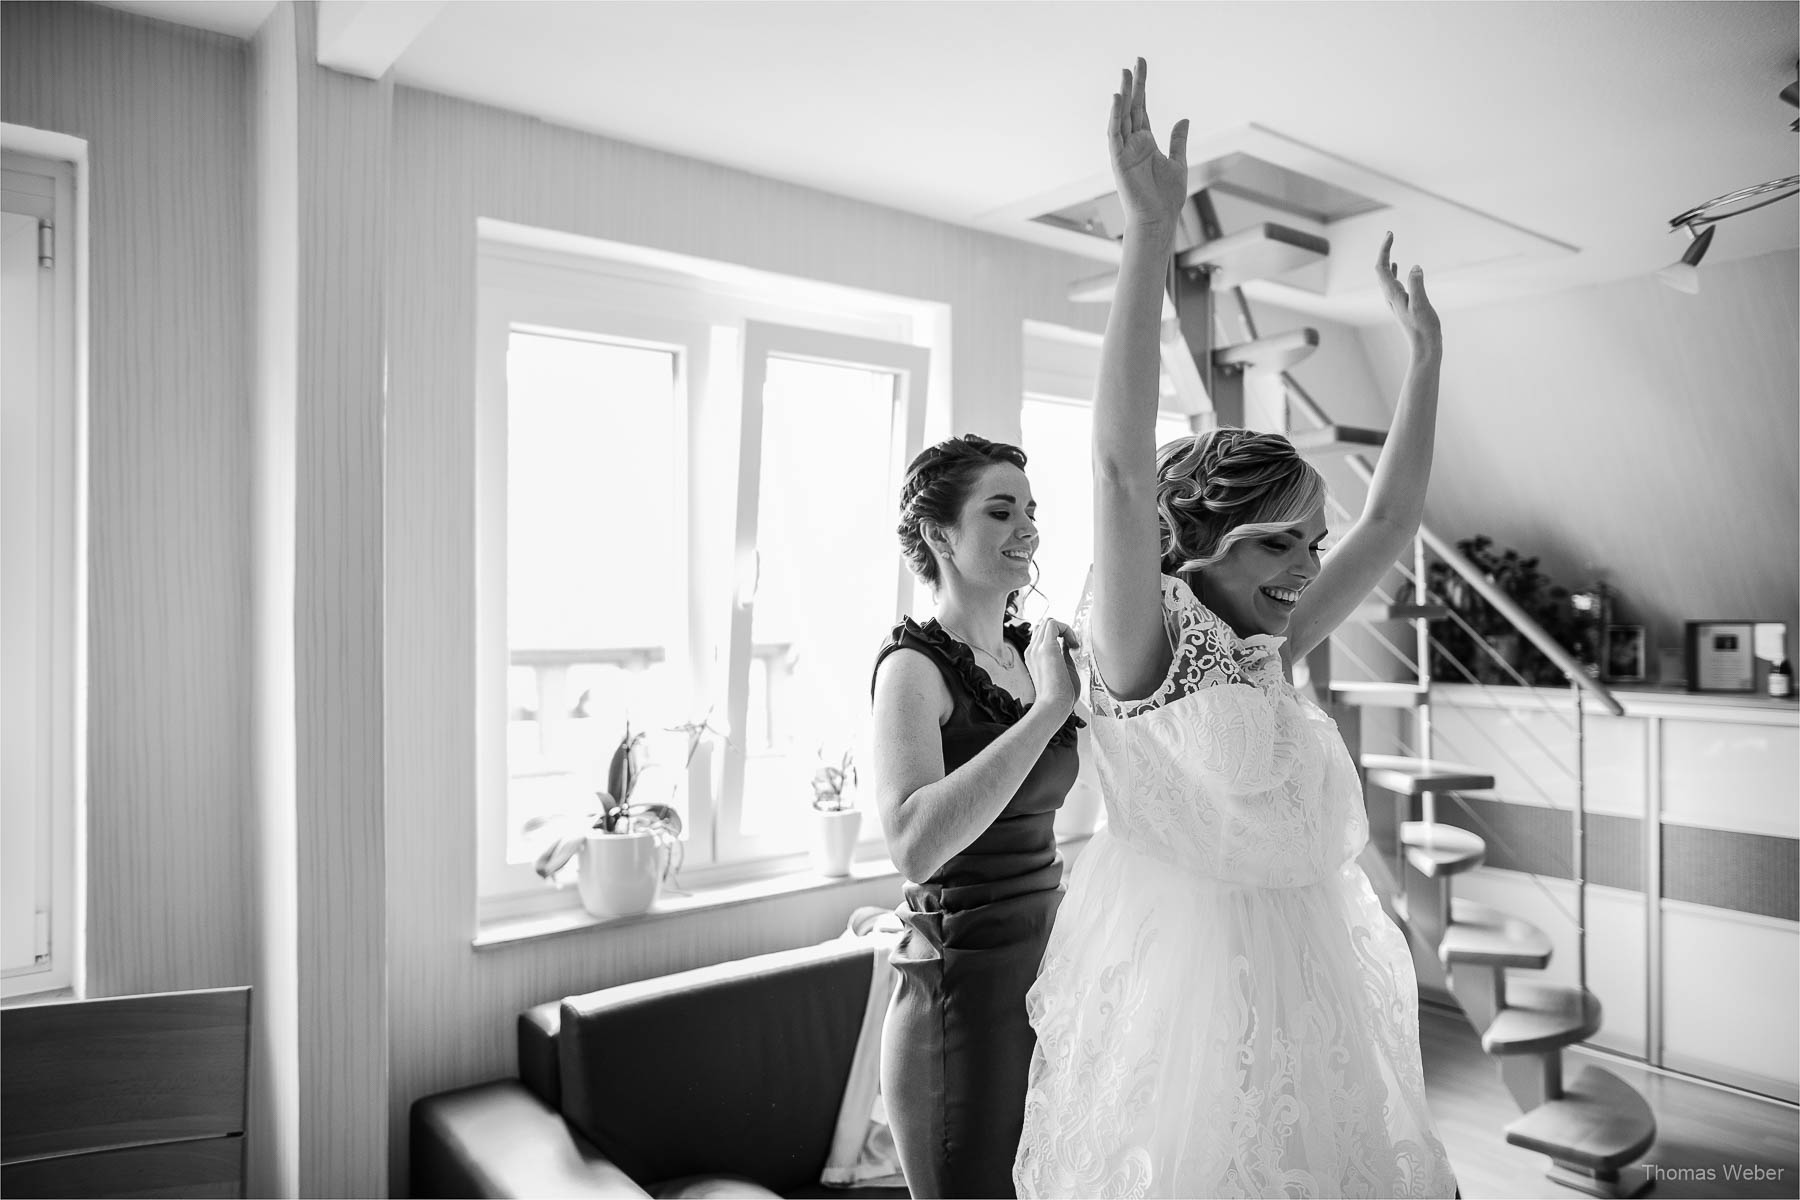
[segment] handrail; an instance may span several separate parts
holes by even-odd
[[[1591,695],[1612,715],[1623,716],[1625,711],[1622,705],[1602,683],[1593,677],[1527,613],[1452,545],[1421,523],[1417,533],[1431,548],[1436,555],[1460,575],[1574,684]],[[1361,455],[1350,455],[1346,462],[1365,483],[1372,481],[1374,470]],[[1421,586],[1418,593],[1423,597],[1424,590]]]

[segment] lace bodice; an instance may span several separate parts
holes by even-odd
[[[1167,677],[1156,691],[1142,700],[1120,702],[1108,692],[1093,661],[1085,610],[1077,616],[1101,785],[1113,834],[1152,856],[1206,877],[1253,886],[1292,887],[1319,882],[1354,858],[1368,841],[1357,773],[1334,721],[1286,681],[1278,652],[1284,639],[1265,634],[1241,639],[1177,577],[1162,577],[1164,617],[1175,649]]]

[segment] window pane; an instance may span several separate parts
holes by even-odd
[[[740,828],[745,835],[803,839],[821,747],[832,763],[861,740],[867,728],[873,654],[894,623],[900,565],[893,530],[896,521],[888,475],[897,380],[888,372],[771,357],[765,387],[758,526],[761,579],[755,603],[745,791]]]
[[[1027,395],[1021,411],[1023,446],[1028,458],[1027,472],[1038,507],[1040,546],[1036,558],[1042,599],[1028,597],[1021,607],[1026,616],[1035,617],[1045,613],[1066,621],[1073,618],[1092,558],[1093,529],[1091,448],[1092,414],[1091,404]],[[1186,417],[1165,411],[1157,416],[1156,437],[1158,445],[1190,433]]]
[[[651,751],[667,760],[669,739],[660,730],[685,718],[668,649],[679,639],[686,610],[677,451],[676,357],[671,351],[514,330],[508,354],[507,613],[509,653],[508,861],[530,861],[534,846],[520,834],[527,819],[592,806],[626,722],[655,734]],[[634,800],[667,802],[672,770],[665,762],[641,778]]]

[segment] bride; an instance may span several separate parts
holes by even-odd
[[[1103,343],[1094,428],[1096,530],[1093,599],[1083,637],[1098,764],[1110,820],[1078,860],[1027,1006],[1037,1036],[1014,1175],[1020,1196],[1451,1196],[1457,1185],[1426,1106],[1419,1046],[1416,983],[1407,945],[1355,860],[1368,838],[1357,773],[1334,723],[1290,683],[1291,666],[1343,622],[1405,548],[1421,517],[1430,465],[1441,354],[1440,328],[1416,266],[1403,287],[1382,246],[1379,282],[1413,355],[1363,514],[1324,558],[1324,483],[1283,436],[1226,427],[1154,449],[1161,293],[1179,210],[1186,199],[1185,120],[1174,127],[1165,157],[1147,123],[1142,59],[1114,97],[1109,129],[1112,168],[1127,218],[1118,287]]]

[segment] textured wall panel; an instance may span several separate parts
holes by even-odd
[[[250,265],[247,253],[248,51],[243,42],[86,4],[5,3],[0,9],[0,105],[5,120],[85,138],[91,162],[87,988],[93,996],[249,983],[250,910],[241,855],[250,778]]]
[[[382,723],[382,465],[385,314],[392,87],[315,67],[316,7],[296,7],[299,266],[294,598],[298,918],[300,1189],[304,1196],[380,1195],[385,1181],[387,1129],[378,1117],[386,1097],[386,885]]]
[[[1662,830],[1663,895],[1669,899],[1791,920],[1800,919],[1800,840],[1668,824]]]

